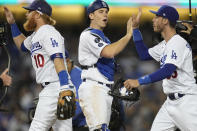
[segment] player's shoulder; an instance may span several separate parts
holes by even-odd
[[[81,34],[81,35],[85,35],[90,34],[91,28],[87,28],[83,30]]]
[[[42,28],[41,33],[43,33],[45,35],[50,35],[48,36],[55,35],[62,35],[59,33],[60,32],[56,30],[54,26],[50,25],[44,25],[40,28]]]
[[[184,38],[177,34],[178,35],[174,35],[172,38],[170,43],[172,44],[181,45],[179,46],[184,46],[188,43]]]
[[[94,38],[96,38],[94,37],[101,39],[103,39],[105,36],[103,32],[99,30],[95,29],[88,27],[90,28],[87,28],[82,32],[80,37],[91,38],[89,37]]]
[[[177,34],[177,35],[174,36],[176,41],[177,40],[184,42],[182,43],[187,43],[187,42],[184,38]]]
[[[87,29],[83,30],[80,36],[80,39],[86,39],[87,37],[87,39],[91,37],[91,31],[90,33],[91,29],[89,28],[85,28]]]

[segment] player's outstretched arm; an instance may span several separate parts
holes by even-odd
[[[142,10],[143,9],[139,8],[139,11],[137,15],[133,15],[132,18],[133,26],[132,24],[133,30],[133,40],[138,54],[141,60],[152,60],[152,58],[149,53],[148,50],[147,46],[144,44],[143,39],[143,38],[139,29],[141,14],[142,16]]]
[[[174,72],[175,72],[177,67],[173,64],[165,64],[164,66],[151,74],[141,77],[138,79],[129,79],[124,82],[124,86],[128,89],[136,88],[140,86],[141,85],[145,85],[150,83],[154,83],[155,82],[160,81],[166,78],[170,78]]]
[[[21,47],[21,45],[26,38],[20,31],[17,26],[15,22],[15,20],[11,11],[5,6],[4,7],[4,11],[7,21],[11,26],[11,30],[13,39],[18,49],[22,48]]]
[[[125,47],[127,45],[133,34],[132,21],[132,17],[130,17],[127,23],[127,31],[126,35],[119,40],[118,41],[106,46],[107,47],[104,47],[101,53],[101,56],[104,57],[108,58],[112,58],[121,52]]]

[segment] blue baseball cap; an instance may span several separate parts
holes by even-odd
[[[88,15],[96,10],[100,9],[101,8],[107,8],[109,12],[109,7],[107,3],[102,0],[96,0],[92,2],[87,8],[87,13]]]
[[[53,15],[52,14],[52,9],[50,5],[44,0],[36,0],[32,2],[29,6],[23,7],[24,9],[32,11],[38,11],[42,13],[47,14],[49,16]]]
[[[173,7],[166,5],[164,5],[160,7],[158,11],[154,11],[150,10],[150,12],[157,15],[168,19],[170,22],[175,23],[177,23],[175,22],[179,19],[179,15],[176,9]]]

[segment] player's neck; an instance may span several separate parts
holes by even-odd
[[[38,24],[37,22],[37,25],[34,31],[36,32],[41,26],[46,25],[47,24],[43,22],[39,22]]]
[[[166,42],[167,43],[175,34],[176,36],[176,32],[174,28],[172,28],[168,27],[170,28],[165,28],[161,33],[162,36]]]
[[[90,24],[90,28],[97,29],[103,31],[103,27],[102,29],[101,27],[94,24]]]

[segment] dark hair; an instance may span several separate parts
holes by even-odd
[[[176,23],[172,22],[169,20],[168,19],[170,27],[175,28],[176,27]]]

